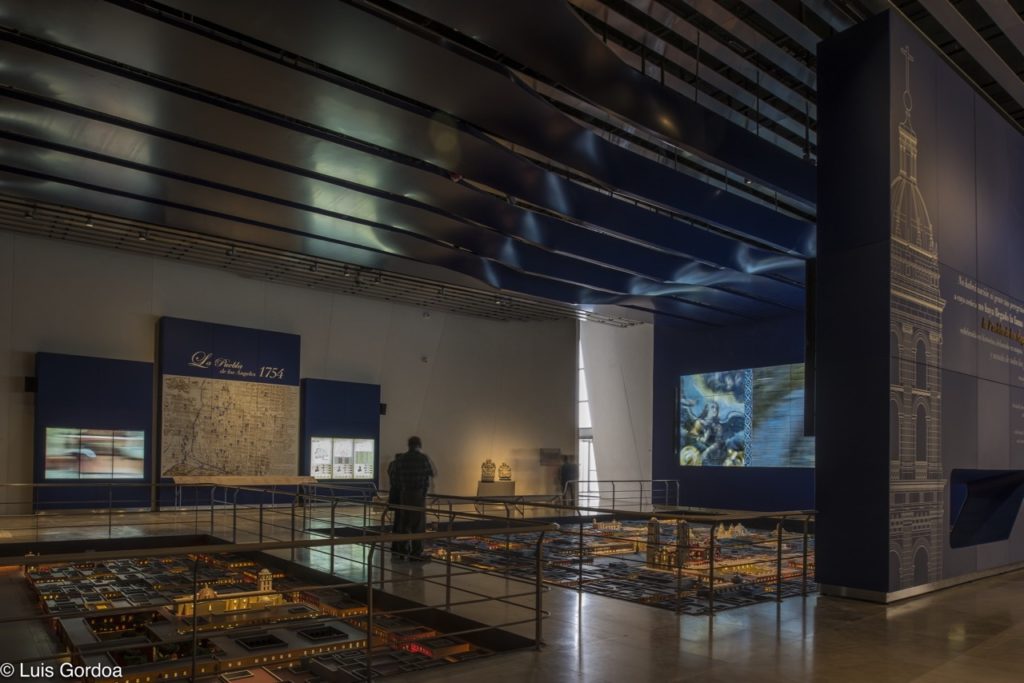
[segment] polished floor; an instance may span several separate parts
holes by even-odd
[[[389,678],[394,681],[472,683],[584,681],[588,683],[639,683],[647,681],[797,682],[930,682],[939,683],[1024,681],[1024,571],[1017,571],[888,606],[814,595],[724,612],[712,617],[679,616],[668,611],[558,588],[544,589],[543,649],[503,655],[453,667]],[[46,515],[27,523],[0,524],[15,539],[101,538],[209,531],[209,515],[180,512],[154,515],[120,515],[106,522],[76,516]],[[450,595],[455,612],[493,624],[524,622],[506,628],[532,637],[532,585],[501,577],[456,572]],[[387,589],[428,604],[445,604],[445,565],[395,562],[385,555],[382,570]],[[365,577],[363,546],[339,546],[334,562],[337,575],[357,581]],[[6,651],[34,651],[43,636],[4,625],[0,630]],[[325,569],[330,561],[326,552],[299,550],[295,559]],[[224,536],[232,520],[219,512],[214,531]],[[254,540],[251,525],[244,521],[237,527],[240,540]],[[479,602],[479,596],[511,595],[510,603]]]

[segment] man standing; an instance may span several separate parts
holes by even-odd
[[[408,439],[408,451],[398,455],[389,470],[391,477],[391,487],[398,489],[398,503],[407,508],[400,511],[396,516],[394,528],[395,533],[421,533],[425,531],[426,523],[425,505],[427,492],[430,487],[431,479],[435,474],[429,458],[422,451],[422,442],[419,437],[413,436]],[[423,544],[421,540],[415,540],[407,543],[396,544],[399,548],[398,553],[405,549],[411,561],[424,561],[428,558],[423,557]]]

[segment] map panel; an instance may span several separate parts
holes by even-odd
[[[164,374],[162,388],[161,460],[163,476],[218,474],[227,475],[285,476],[297,474],[299,438],[299,386],[293,386]]]

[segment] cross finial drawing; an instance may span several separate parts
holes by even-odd
[[[905,58],[905,86],[903,96],[906,118],[909,123],[912,107],[912,100],[910,92],[910,66],[914,59],[910,51],[909,46],[905,46],[900,49]]]

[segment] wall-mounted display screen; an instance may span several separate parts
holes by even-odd
[[[145,431],[107,430],[59,427],[47,427],[45,433],[45,450],[44,461],[45,479],[144,479]]]
[[[679,464],[689,466],[790,467],[814,467],[814,438],[804,436],[804,417],[805,369],[803,363],[758,368],[723,371],[681,376],[680,380],[679,409]]]
[[[340,480],[369,480],[374,478],[374,467],[375,440],[371,439],[343,437],[311,437],[311,475],[317,479]]]

